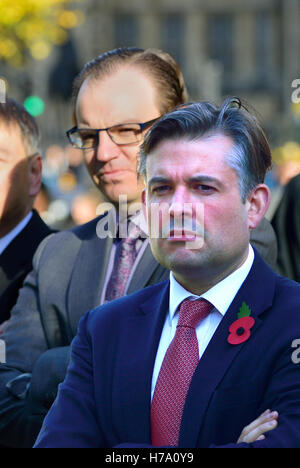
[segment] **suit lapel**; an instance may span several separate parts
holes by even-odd
[[[238,317],[238,312],[244,300],[251,310],[251,315],[255,320],[255,324],[251,330],[251,337],[261,325],[262,321],[259,317],[265,310],[271,306],[274,294],[275,282],[275,275],[272,271],[256,253],[253,266],[249,274],[222,320],[199,363],[192,380],[184,410],[179,443],[179,447],[196,447],[198,438],[202,427],[206,410],[213,392],[220,382],[234,359],[245,345],[247,341],[238,345],[232,345],[227,342],[230,326]]]
[[[98,238],[96,234],[96,226],[92,237],[82,241],[73,270],[68,293],[68,311],[73,337],[76,333],[78,322],[82,315],[89,310],[93,309],[100,304],[100,299],[112,245],[113,239],[109,237],[102,239]]]
[[[153,273],[158,266],[157,262],[153,256],[149,243],[148,238],[143,242],[148,242],[144,252],[137,265],[130,282],[128,289],[127,294],[130,294],[143,288],[147,285]]]
[[[6,278],[11,279],[17,273],[23,269],[28,268],[31,264],[34,253],[42,239],[52,232],[39,216],[37,212],[34,209],[31,219],[21,232],[15,237],[0,256],[0,265],[5,272]]]
[[[151,293],[151,298],[141,305],[137,307],[137,311],[133,313],[131,317],[127,316],[122,325],[122,333],[120,345],[121,353],[118,365],[115,370],[115,387],[118,393],[116,412],[119,422],[118,427],[126,427],[126,437],[128,441],[150,443],[151,439],[150,430],[150,412],[152,375],[157,349],[169,304],[169,280],[154,286],[158,290]]]
[[[4,267],[1,264],[0,267],[0,298],[1,296],[1,295],[6,289],[9,286],[10,282],[10,281],[8,277]]]

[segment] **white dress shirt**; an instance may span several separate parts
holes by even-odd
[[[15,228],[6,235],[4,237],[0,238],[0,256],[8,246],[14,239],[26,226],[29,222],[32,216],[32,210]]]
[[[249,249],[248,256],[244,263],[236,270],[214,286],[202,295],[197,296],[188,291],[177,282],[171,271],[170,276],[170,286],[169,309],[166,318],[157,352],[152,378],[151,399],[152,400],[156,383],[165,354],[175,334],[179,316],[178,308],[182,301],[188,297],[192,300],[203,298],[209,301],[215,307],[212,311],[196,328],[196,332],[199,349],[199,359],[200,359],[213,335],[226,312],[248,274],[252,266],[254,258],[254,251],[249,243]]]

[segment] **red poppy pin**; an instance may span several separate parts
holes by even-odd
[[[250,316],[251,311],[248,305],[243,301],[242,306],[240,307],[237,320],[233,322],[229,328],[229,335],[227,339],[228,343],[233,345],[237,345],[242,343],[246,341],[250,336],[250,330],[253,326],[255,322],[254,318]]]

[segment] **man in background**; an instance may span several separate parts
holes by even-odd
[[[42,162],[38,147],[39,141],[39,130],[35,120],[21,104],[12,99],[7,99],[5,103],[0,103],[0,336],[10,315],[10,311],[16,302],[19,290],[26,276],[32,268],[32,259],[35,251],[39,244],[51,231],[33,208],[35,198],[40,190],[42,175]]]

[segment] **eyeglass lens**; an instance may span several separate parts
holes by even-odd
[[[117,144],[127,144],[138,143],[141,138],[141,127],[137,124],[125,124],[123,125],[115,126],[108,129],[107,132],[113,141]],[[98,143],[98,139],[99,131],[91,129],[80,129],[70,134],[70,137],[73,145],[79,148],[92,148],[97,147]]]

